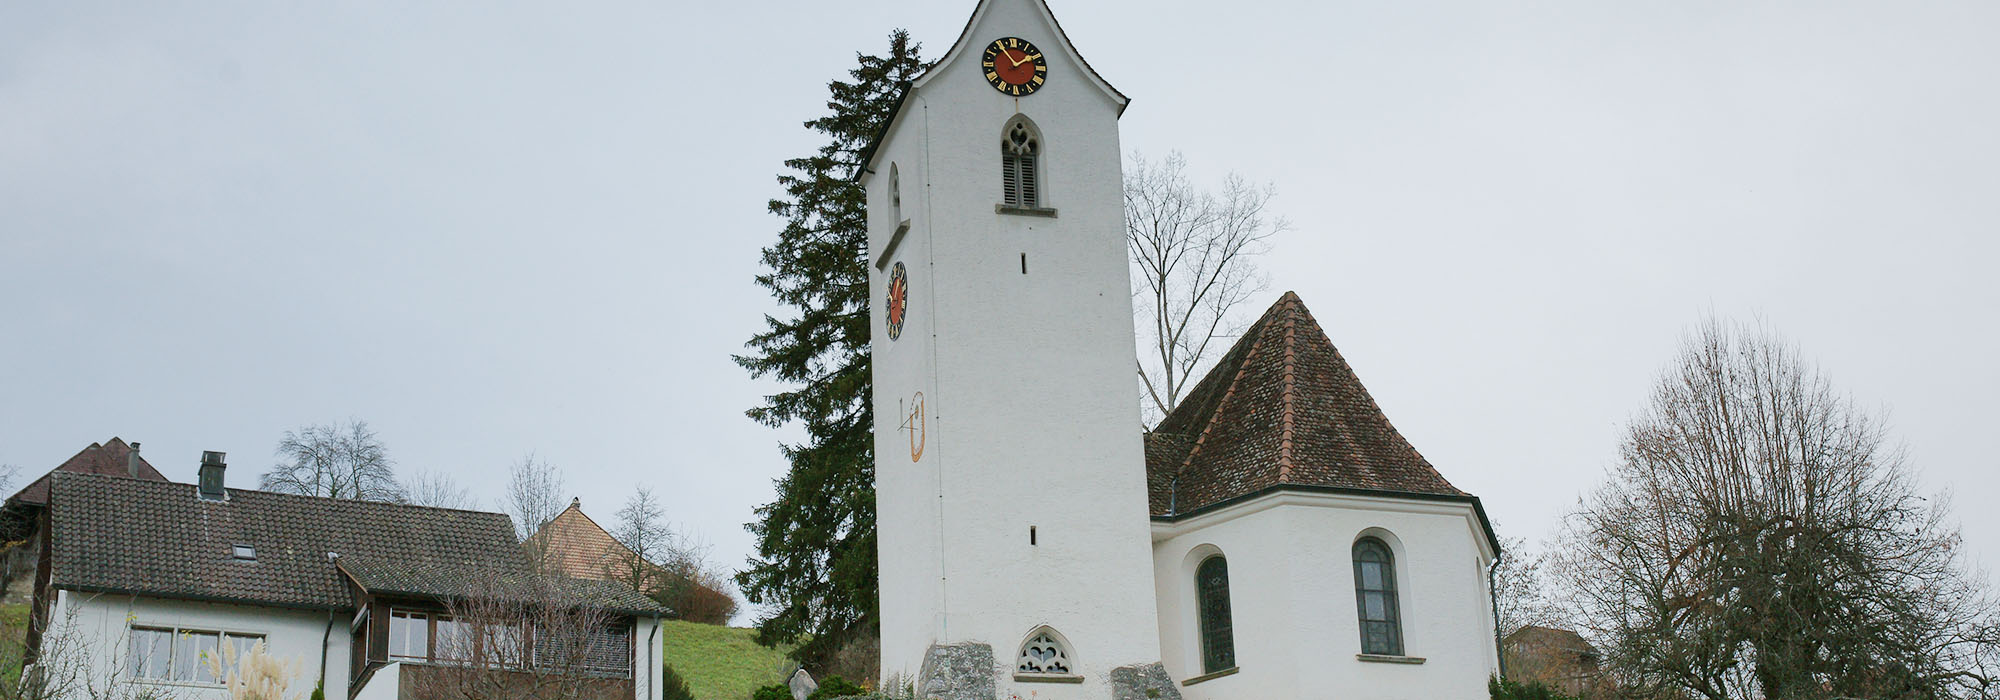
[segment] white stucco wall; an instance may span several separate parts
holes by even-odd
[[[634,700],[650,700],[659,698],[663,672],[663,657],[664,635],[669,632],[662,629],[658,618],[640,618],[635,623],[635,647],[637,654],[633,660],[635,667]]]
[[[179,601],[121,595],[60,591],[50,611],[51,633],[56,633],[74,610],[75,633],[87,641],[95,677],[101,681],[118,675],[130,679],[130,627],[176,627],[264,635],[269,652],[290,665],[292,684],[288,690],[308,694],[320,678],[322,638],[327,632],[328,612]],[[348,655],[347,614],[336,612],[334,627],[325,647],[326,693],[328,698],[344,697],[347,691]],[[227,694],[218,686],[146,681],[137,683],[168,689],[177,700],[226,700]]]
[[[975,19],[959,52],[918,85],[882,148],[868,187],[871,259],[905,263],[911,282],[909,319],[899,340],[888,339],[885,323],[886,270],[871,272],[884,675],[914,676],[931,643],[973,641],[991,644],[1000,666],[1009,668],[1027,634],[1046,623],[1068,639],[1084,685],[1014,685],[1010,674],[1002,674],[1001,697],[1105,697],[1104,679],[1112,667],[1158,660],[1136,386],[1131,366],[1135,344],[1123,226],[1117,102],[1087,74],[1035,0],[991,0]],[[1029,117],[1042,134],[1041,205],[1058,210],[1055,218],[1001,214],[1000,143],[1004,127],[1018,113]],[[1029,40],[1047,56],[1049,81],[1037,94],[1018,98],[997,93],[984,79],[978,58],[989,41],[1010,36]],[[896,226],[887,203],[890,164],[899,172],[909,233],[888,260],[881,260]],[[921,457],[912,460],[909,405],[921,391],[926,408]]]
[[[1200,561],[1217,552],[1227,557],[1237,673],[1182,687],[1186,700],[1243,700],[1281,698],[1358,700],[1428,698],[1485,698],[1486,680],[1498,667],[1485,571],[1493,556],[1470,504],[1325,494],[1278,493],[1177,523],[1154,525],[1154,560],[1163,656],[1170,674],[1179,681],[1202,675],[1193,572]],[[1351,547],[1364,534],[1378,535],[1394,549],[1406,656],[1424,658],[1422,665],[1361,662]]]
[[[400,680],[402,662],[392,662],[376,670],[365,685],[361,686],[353,700],[400,700]],[[334,699],[329,693],[328,698]]]

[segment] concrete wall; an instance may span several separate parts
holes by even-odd
[[[1103,683],[1111,667],[1157,661],[1137,389],[1131,363],[1135,346],[1123,227],[1118,105],[1072,54],[1037,0],[988,0],[956,52],[915,88],[868,181],[872,260],[881,258],[898,222],[887,212],[891,163],[902,183],[902,215],[912,226],[888,263],[903,262],[909,271],[911,312],[900,340],[888,340],[885,323],[886,270],[871,273],[884,674],[914,675],[930,643],[972,641],[989,644],[1007,669],[1030,631],[1047,624],[1069,639],[1083,685],[1013,685],[1011,674],[1002,674],[1000,694],[1052,698],[1108,696]],[[1041,132],[1041,205],[1058,210],[1054,218],[995,213],[1001,199],[1000,146],[1003,130],[1016,113],[1027,115]],[[1048,58],[1047,84],[1036,94],[1018,98],[998,93],[984,79],[979,56],[992,40],[1012,35],[1033,42]],[[912,460],[910,407],[918,391],[924,395],[922,454]]]
[[[188,602],[121,595],[60,591],[50,613],[51,635],[59,633],[69,619],[74,621],[73,633],[82,641],[94,670],[91,677],[101,684],[116,679],[137,688],[158,687],[180,700],[225,700],[228,696],[219,686],[130,680],[130,627],[178,627],[264,635],[268,652],[290,665],[291,676],[290,692],[309,693],[319,678],[323,635],[327,631],[328,612]],[[329,698],[344,697],[347,691],[348,648],[347,613],[335,613],[334,629],[325,647],[326,693]],[[81,693],[75,699],[87,700]]]
[[[1195,602],[1194,568],[1207,557],[1218,552],[1228,559],[1237,673],[1182,687],[1187,700],[1281,698],[1358,700],[1424,698],[1484,698],[1487,677],[1498,669],[1486,569],[1492,557],[1470,504],[1337,495],[1278,493],[1177,523],[1154,525],[1154,558],[1163,660],[1173,678],[1184,680],[1202,675]],[[1380,536],[1395,551],[1405,655],[1425,660],[1420,664],[1362,662],[1350,548],[1363,535]]]

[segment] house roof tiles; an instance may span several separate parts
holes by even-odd
[[[46,505],[48,501],[49,483],[53,474],[63,472],[124,476],[129,475],[129,458],[137,450],[118,437],[114,437],[104,443],[93,443],[8,498],[7,503],[34,506]],[[165,482],[167,478],[140,456],[138,463],[139,473],[136,478]]]
[[[489,571],[529,571],[527,555],[515,541],[511,521],[503,514],[374,502],[311,497],[228,488],[226,500],[202,500],[193,485],[59,471],[51,483],[51,582],[55,587],[306,608],[353,608],[352,594],[329,553],[337,553],[340,564],[367,590],[440,597],[471,591]],[[665,611],[649,601],[616,599],[620,610],[653,614]],[[232,549],[239,544],[255,547],[255,560],[239,560]]]
[[[1315,487],[1471,500],[1471,496],[1453,486],[1395,429],[1296,294],[1288,292],[1257,321],[1146,438],[1150,508],[1155,517],[1176,517],[1280,486]]]

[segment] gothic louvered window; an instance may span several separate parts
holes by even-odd
[[[1235,666],[1227,563],[1223,556],[1217,555],[1204,560],[1198,567],[1196,574],[1197,599],[1201,641],[1203,673],[1218,672]]]
[[[1073,675],[1069,652],[1064,643],[1050,630],[1043,628],[1029,638],[1022,646],[1016,665],[1016,672],[1026,674]]]
[[[1358,540],[1353,547],[1353,555],[1358,612],[1363,653],[1370,654],[1401,656],[1403,652],[1393,554],[1381,540],[1372,537]]]
[[[1010,207],[1033,208],[1040,206],[1037,163],[1040,154],[1039,139],[1025,117],[1018,117],[1006,128],[1002,144],[1003,184],[1003,204]]]

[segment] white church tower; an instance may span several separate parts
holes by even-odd
[[[1140,697],[1179,698],[1161,666],[1140,419],[1133,367],[1135,344],[1124,228],[1118,119],[1128,100],[1083,61],[1041,0],[981,0],[958,43],[908,89],[894,119],[871,150],[863,175],[868,205],[883,675],[916,682],[922,698],[1112,698],[1116,687]]]

